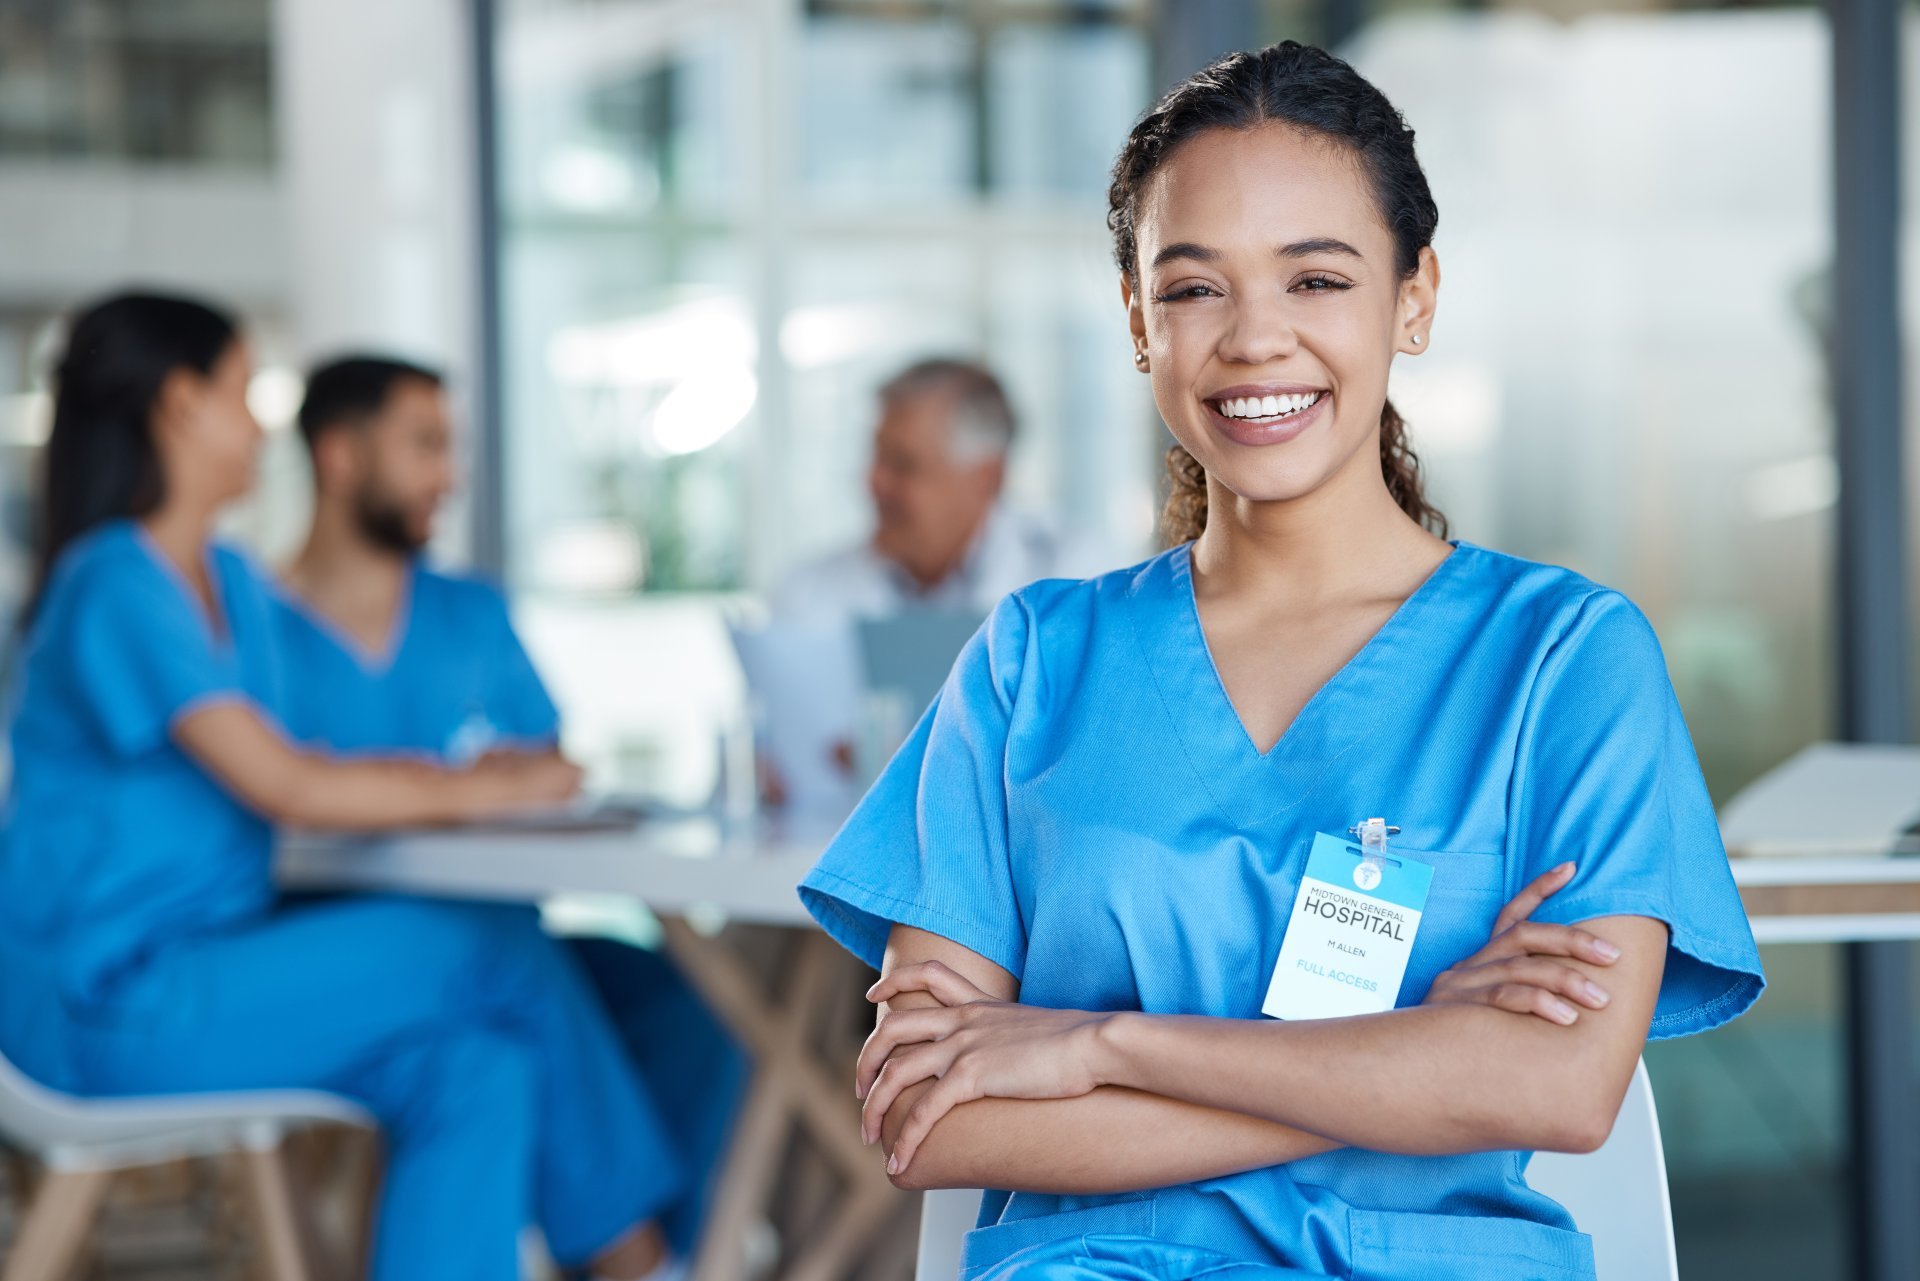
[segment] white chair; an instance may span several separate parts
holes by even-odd
[[[1582,1230],[1593,1237],[1598,1281],[1678,1281],[1677,1257],[1663,1154],[1651,1086],[1643,1063],[1638,1065],[1608,1141],[1592,1155],[1539,1153],[1530,1161],[1529,1185],[1564,1205]],[[981,1193],[955,1188],[924,1193],[916,1281],[954,1281],[960,1270],[962,1236],[975,1225]]]
[[[279,1146],[289,1130],[320,1122],[372,1127],[373,1119],[354,1102],[316,1091],[276,1091],[136,1097],[78,1098],[40,1086],[0,1055],[0,1136],[39,1159],[45,1169],[6,1259],[2,1281],[64,1281],[72,1269],[114,1172],[184,1158],[240,1152],[246,1166],[249,1200],[267,1273],[277,1281],[306,1281],[313,1275]]]

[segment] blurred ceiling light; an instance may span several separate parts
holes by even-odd
[[[1390,394],[1395,407],[1408,422],[1412,446],[1423,455],[1472,454],[1483,452],[1494,443],[1501,414],[1501,388],[1495,372],[1481,365],[1437,363],[1422,369],[1404,361],[1394,364],[1390,381]]]
[[[1749,473],[1743,483],[1743,494],[1748,514],[1756,522],[1772,521],[1817,513],[1833,506],[1839,497],[1839,479],[1836,465],[1831,455],[1822,453],[1759,467]]]
[[[277,432],[285,430],[292,425],[304,394],[304,383],[297,371],[281,366],[269,366],[258,369],[249,382],[246,395],[249,409],[264,429]]]
[[[695,374],[673,388],[655,410],[651,426],[652,443],[661,453],[672,456],[691,454],[711,447],[741,423],[751,411],[757,396],[757,385],[752,372],[744,363],[730,367],[718,367]]]
[[[548,345],[546,365],[557,382],[576,387],[644,387],[678,383],[696,368],[751,366],[756,352],[754,331],[745,302],[734,297],[714,297],[684,303],[649,315],[616,321],[568,326],[555,333]]]
[[[637,174],[633,167],[614,154],[597,147],[574,145],[561,149],[548,160],[541,170],[542,188],[555,204],[563,208],[583,212],[597,212],[635,205],[649,205],[657,195],[657,181],[651,173]]]
[[[34,447],[44,446],[50,432],[53,410],[52,398],[47,392],[33,391],[0,398],[0,444]]]

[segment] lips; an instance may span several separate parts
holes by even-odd
[[[1220,435],[1240,445],[1253,446],[1280,444],[1294,439],[1327,414],[1332,393],[1320,388],[1264,384],[1228,388],[1204,400],[1210,422]]]

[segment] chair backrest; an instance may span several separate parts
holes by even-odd
[[[1581,1230],[1593,1237],[1598,1281],[1678,1281],[1678,1266],[1664,1157],[1653,1093],[1643,1062],[1635,1072],[1608,1141],[1593,1154],[1536,1153],[1527,1172],[1528,1185],[1565,1206]]]
[[[1528,1169],[1528,1185],[1565,1205],[1580,1228],[1593,1237],[1598,1281],[1678,1281],[1677,1259],[1664,1161],[1652,1091],[1643,1063],[1636,1070],[1610,1137],[1600,1149],[1585,1155],[1538,1153]],[[916,1281],[953,1281],[959,1274],[963,1235],[975,1225],[981,1193],[970,1189],[947,1189],[923,1194]]]

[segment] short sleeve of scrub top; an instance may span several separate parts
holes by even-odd
[[[877,969],[893,922],[923,929],[956,942],[1020,977],[1027,950],[1010,862],[1005,759],[1014,696],[1027,646],[1028,618],[1018,595],[1004,599],[965,647],[940,694],[842,829],[828,854],[800,887],[802,899],[832,937]]]
[[[1543,659],[1519,729],[1519,754],[1529,767],[1517,774],[1510,804],[1509,829],[1527,881],[1568,860],[1578,865],[1574,881],[1533,913],[1534,920],[1566,924],[1616,914],[1660,919],[1670,927],[1669,949],[1650,1039],[1705,1031],[1747,1008],[1761,991],[1750,931],[1732,880],[1715,813],[1653,629],[1640,610],[1618,592],[1599,590],[1586,597],[1566,631]]]
[[[114,751],[127,758],[158,748],[180,715],[223,697],[243,697],[240,668],[211,636],[207,620],[197,613],[183,585],[171,582],[152,560],[126,556],[97,558],[79,568],[86,581],[74,583],[57,602],[67,614],[49,629],[54,648],[65,652],[73,692],[80,709]]]

